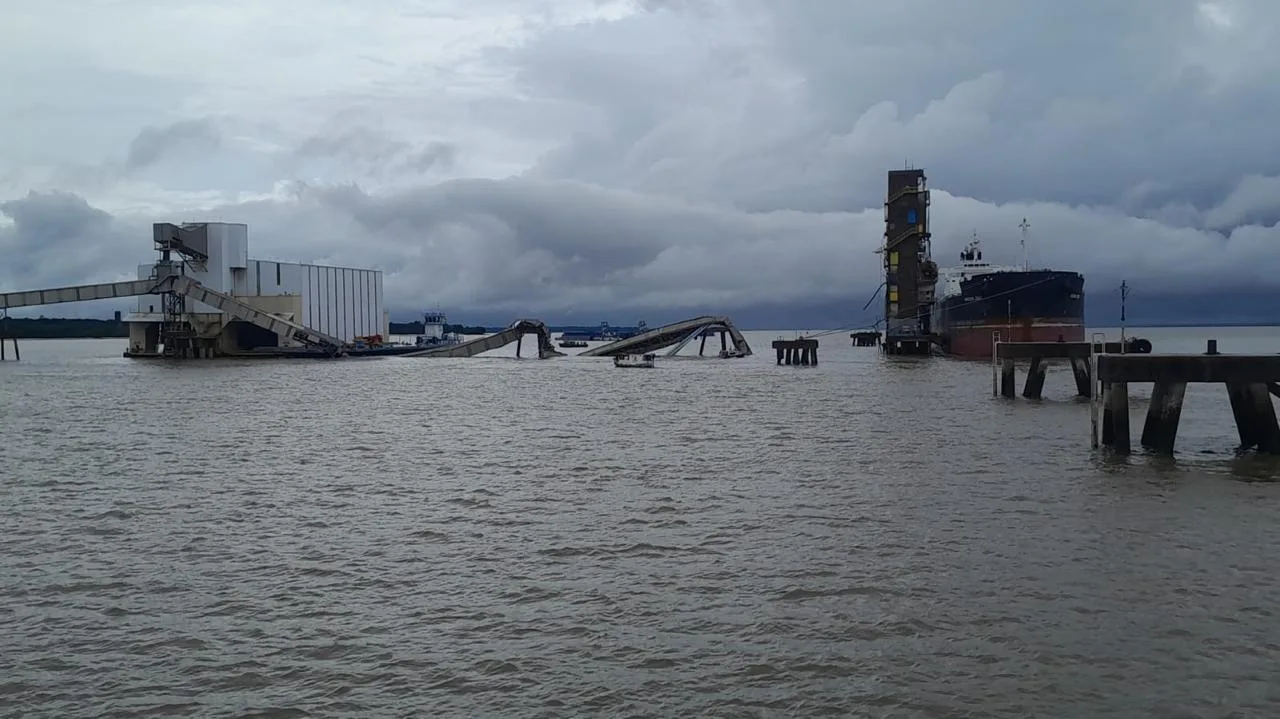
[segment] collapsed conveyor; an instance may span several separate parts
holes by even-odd
[[[521,340],[524,335],[533,334],[537,336],[538,348],[538,357],[542,359],[565,355],[554,348],[549,328],[542,321],[531,319],[522,319],[514,322],[501,332],[460,343],[443,347],[426,349],[406,356],[457,358],[458,357],[471,357]],[[516,355],[519,356],[519,346]]]
[[[739,356],[747,356],[753,353],[745,338],[728,317],[719,316],[703,316],[663,326],[583,352],[578,356],[593,357],[651,353],[678,343],[682,346],[700,333],[710,330],[722,330],[728,333]]]

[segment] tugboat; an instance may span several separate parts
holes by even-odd
[[[428,312],[424,314],[423,333],[416,338],[415,346],[420,349],[425,348],[433,348],[459,344],[463,341],[457,333],[446,332],[447,316],[441,312]]]

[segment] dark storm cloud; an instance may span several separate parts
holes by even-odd
[[[218,148],[222,141],[222,135],[213,121],[207,118],[178,121],[164,126],[153,126],[142,129],[129,145],[124,167],[128,171],[143,169],[153,165],[175,150],[212,150]]]
[[[0,225],[0,280],[10,289],[37,289],[100,281],[113,281],[131,273],[138,262],[131,262],[126,254],[117,254],[125,245],[124,234],[109,213],[90,206],[82,197],[62,192],[33,193],[21,198],[0,203],[0,214],[11,222],[8,226]]]
[[[1129,206],[1136,212],[1183,201],[1203,208],[1220,202],[1244,173],[1280,174],[1280,136],[1272,130],[1272,118],[1280,115],[1280,95],[1252,63],[1278,67],[1271,57],[1232,58],[1245,49],[1223,44],[1223,36],[1247,31],[1213,27],[1191,0],[1087,0],[1068,4],[1004,0],[958,5],[919,0],[885,4],[814,0],[802,3],[749,3],[756,20],[736,25],[694,13],[658,12],[629,22],[563,30],[521,49],[514,61],[528,92],[586,108],[572,141],[546,157],[535,172],[545,177],[572,177],[646,191],[675,192],[759,209],[788,208],[820,211],[871,206],[883,190],[879,171],[912,162],[958,193],[994,202],[1041,200]],[[1280,4],[1232,3],[1240,23],[1251,23],[1276,41]],[[1159,196],[1134,200],[1130,191],[1145,183],[1159,183]]]
[[[240,206],[238,215],[251,223],[254,245],[282,257],[309,250],[308,259],[378,266],[389,271],[389,291],[406,303],[445,302],[528,311],[566,311],[576,307],[717,307],[754,299],[758,284],[783,279],[789,286],[772,289],[771,298],[783,302],[801,297],[832,297],[844,292],[845,274],[856,259],[843,238],[850,217],[774,213],[751,215],[572,182],[513,179],[504,181],[462,180],[393,193],[369,194],[356,187],[295,187],[294,200]],[[839,264],[812,261],[813,255],[838,258]]]
[[[367,176],[381,176],[409,172],[424,172],[434,169],[450,169],[457,160],[459,149],[456,143],[433,141],[420,145],[397,138],[363,125],[312,135],[301,142],[292,153],[294,158],[299,160],[334,159],[343,161],[346,165],[361,168]]]

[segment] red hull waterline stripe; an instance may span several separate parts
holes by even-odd
[[[1002,341],[1025,342],[1082,342],[1086,340],[1086,329],[1083,323],[1048,322],[1044,323],[1013,325],[987,325],[953,328],[946,332],[948,354],[956,357],[973,358],[992,358],[993,338],[998,333]]]

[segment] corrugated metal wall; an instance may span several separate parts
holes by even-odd
[[[248,270],[248,294],[265,296],[289,294],[302,296],[302,316],[297,319],[306,326],[348,340],[358,336],[383,332],[382,275],[380,271],[255,260],[250,260]]]
[[[309,265],[297,265],[299,294],[304,298],[302,324],[349,341],[357,336],[382,333],[382,275],[381,271]]]

